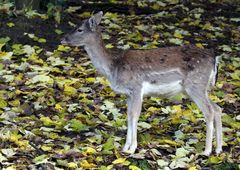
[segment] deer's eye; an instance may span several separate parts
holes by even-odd
[[[79,32],[81,32],[84,31],[80,28],[76,30]]]

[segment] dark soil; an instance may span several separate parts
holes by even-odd
[[[77,23],[77,24],[81,22],[81,20],[75,15],[64,14],[62,17],[61,25],[60,23],[59,26],[53,18],[44,20],[40,18],[37,17],[33,18],[27,18],[24,16],[18,15],[20,16],[15,16],[9,17],[9,15],[1,14],[0,15],[0,37],[7,37],[7,36],[11,39],[10,44],[30,44],[38,46],[46,50],[53,51],[60,44],[60,40],[63,35],[60,35],[55,32],[55,29],[59,29],[65,33],[72,29],[69,25],[68,22]],[[46,39],[48,41],[45,43],[40,43],[35,41],[31,39],[26,35],[23,34],[26,33],[35,34],[37,37]],[[6,23],[11,23],[11,22],[15,24],[15,26],[10,28]]]

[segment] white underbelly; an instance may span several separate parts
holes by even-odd
[[[152,84],[148,82],[143,82],[142,87],[141,94],[142,96],[146,95],[163,96],[169,97],[173,96],[178,93],[182,91],[183,89],[182,85],[181,80],[180,80],[169,83],[163,84]]]

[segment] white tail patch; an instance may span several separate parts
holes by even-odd
[[[217,80],[217,75],[218,69],[219,59],[222,57],[220,56],[216,56],[215,60],[214,71],[213,69],[210,75],[210,79],[209,79],[212,86],[214,86],[215,85]]]

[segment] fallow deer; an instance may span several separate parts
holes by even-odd
[[[215,85],[217,70],[217,59],[214,55],[213,51],[196,47],[197,46],[190,45],[143,50],[124,50],[106,49],[102,39],[101,32],[99,26],[103,13],[99,12],[88,19],[83,21],[82,25],[78,27],[72,32],[68,34],[62,39],[61,43],[76,46],[83,46],[97,70],[109,80],[111,88],[116,92],[127,95],[127,105],[128,125],[126,142],[123,151],[129,153],[134,153],[137,147],[137,124],[141,110],[144,95],[157,95],[161,97],[169,97],[175,95],[180,92],[187,94],[196,104],[204,114],[206,125],[206,141],[204,154],[209,155],[212,151],[213,130],[215,123],[216,145],[216,153],[219,154],[222,150],[222,135],[221,108],[209,99],[208,94],[208,87]]]

